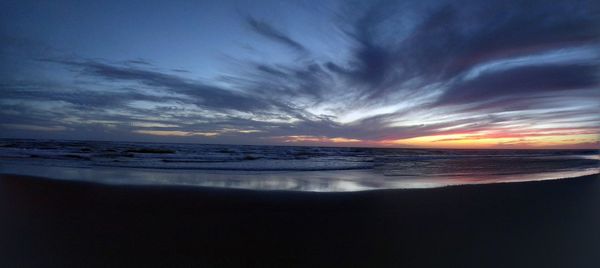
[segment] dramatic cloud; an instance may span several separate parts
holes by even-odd
[[[0,109],[0,127],[7,136],[43,136],[45,132],[48,137],[272,144],[305,144],[363,146],[473,147],[514,147],[575,148],[597,146],[599,140],[600,112],[600,17],[594,1],[382,1],[327,1],[307,10],[296,4],[273,5],[258,3],[241,16],[235,11],[214,16],[198,11],[205,25],[178,24],[179,16],[164,20],[165,25],[145,25],[102,32],[102,20],[85,21],[84,25],[69,23],[51,13],[41,16],[36,28],[15,17],[1,19],[4,25],[23,26],[23,33],[1,33],[0,54]],[[39,25],[61,25],[54,31],[66,40],[43,34],[54,32]],[[131,11],[130,17],[140,18],[142,11]],[[100,27],[98,33],[88,27]]]
[[[536,66],[534,65],[483,74],[476,78],[469,80],[457,82],[455,86],[452,86],[443,93],[438,100],[436,104],[455,104],[479,102],[484,101],[507,97],[521,98],[538,93],[566,90],[587,89],[596,89],[600,88],[600,79],[598,66],[594,65],[544,65]]]

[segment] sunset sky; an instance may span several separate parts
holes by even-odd
[[[0,9],[0,137],[251,144],[463,148],[600,148],[600,8],[597,1],[420,1],[177,1],[173,3],[145,1],[1,1]]]

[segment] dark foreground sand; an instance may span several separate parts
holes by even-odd
[[[505,184],[466,186],[421,190],[395,190],[347,193],[311,193],[269,192],[199,188],[114,186],[0,175],[0,267],[182,267],[432,267],[600,267],[600,176],[596,175],[566,180]]]

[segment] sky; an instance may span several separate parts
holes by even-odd
[[[224,1],[14,1],[0,1],[0,138],[75,139],[201,143],[441,148],[600,148],[600,5],[594,1]]]

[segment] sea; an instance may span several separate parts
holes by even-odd
[[[108,184],[137,185],[171,185],[197,187],[214,187],[259,190],[338,192],[388,189],[429,188],[469,184],[507,183],[514,182],[561,179],[600,173],[600,150],[518,150],[496,149],[427,149],[276,146],[193,144],[89,141],[0,139],[0,174],[40,176],[56,179],[85,181]]]

